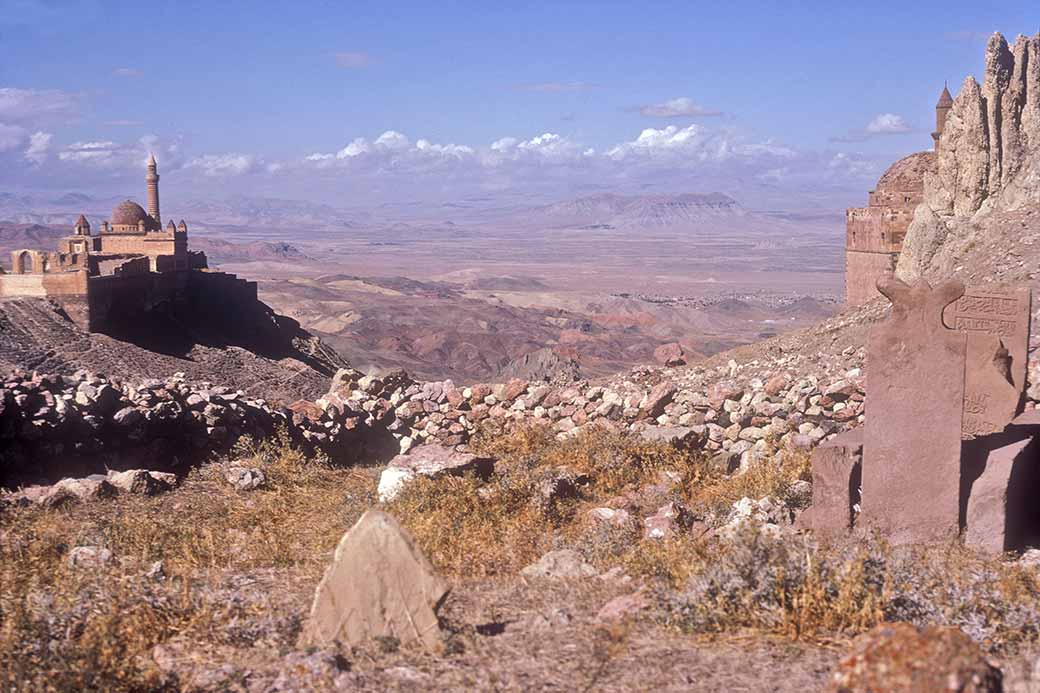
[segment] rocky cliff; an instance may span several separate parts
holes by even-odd
[[[965,80],[949,114],[939,147],[937,171],[925,178],[925,201],[916,209],[896,272],[904,280],[923,275],[958,273],[964,255],[978,249],[997,224],[1037,223],[1032,209],[1040,206],[1040,34],[1033,37],[1019,36],[1012,48],[1000,33],[994,34],[987,43],[985,75],[981,86],[971,75]],[[1008,280],[1022,280],[1026,276],[1003,276]]]

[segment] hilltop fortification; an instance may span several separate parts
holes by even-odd
[[[138,319],[141,314],[164,304],[195,304],[256,302],[256,285],[229,274],[208,271],[206,254],[188,250],[188,226],[183,219],[176,225],[171,219],[164,229],[160,217],[157,161],[150,155],[146,168],[148,211],[129,199],[117,205],[96,236],[84,215],[79,216],[70,234],[59,241],[57,250],[21,249],[12,252],[12,272],[6,275],[0,269],[0,297],[28,297],[47,298],[60,306],[70,319],[83,329],[92,332],[107,332],[115,326]]]

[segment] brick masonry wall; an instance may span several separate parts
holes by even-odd
[[[880,296],[876,288],[877,280],[893,271],[898,257],[898,253],[890,253],[847,251],[845,272],[846,284],[846,300],[849,305],[859,305]]]

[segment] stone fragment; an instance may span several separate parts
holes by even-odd
[[[859,502],[861,479],[864,430],[860,428],[849,431],[819,445],[811,455],[812,478],[812,506],[809,517],[809,526],[820,535],[840,535],[846,533],[853,527],[855,518],[855,507]]]
[[[639,436],[648,442],[659,443],[682,449],[697,447],[703,442],[704,435],[703,426],[701,432],[691,427],[680,426],[647,426],[639,430]]]
[[[968,333],[966,357],[964,402],[962,420],[962,438],[968,440],[978,436],[1001,432],[1017,414],[1023,395],[1011,382],[1007,351],[999,338],[985,334]]]
[[[685,352],[682,346],[678,342],[674,342],[658,346],[654,352],[654,358],[661,366],[672,367],[686,365],[687,361]]]
[[[225,474],[226,481],[238,490],[247,491],[258,489],[266,483],[266,476],[260,468],[234,466],[229,468]]]
[[[584,560],[583,556],[576,551],[569,549],[563,549],[546,553],[535,563],[524,568],[519,572],[523,577],[532,578],[561,579],[573,579],[597,576],[598,571]]]
[[[664,409],[672,400],[676,392],[676,388],[674,384],[668,381],[664,381],[653,387],[646,397],[641,407],[641,415],[651,418],[655,418],[664,413]]]
[[[158,477],[146,470],[140,469],[133,469],[120,472],[110,470],[107,476],[108,482],[121,491],[127,493],[147,495],[152,495],[169,489],[172,485],[165,480]]]
[[[381,475],[378,487],[380,502],[390,502],[409,481],[418,476],[436,478],[447,475],[460,476],[470,471],[486,477],[494,470],[494,460],[435,444],[428,444],[413,449],[407,454],[401,454],[392,459]]]
[[[108,564],[112,559],[112,552],[106,548],[95,546],[79,546],[74,548],[69,552],[68,559],[69,565],[74,568],[89,569],[95,569],[100,568]]]
[[[926,691],[957,691],[963,693],[999,693],[1003,691],[1001,671],[989,661],[977,643],[956,627],[935,626],[919,629],[904,621],[880,625],[853,640],[849,654],[840,661],[833,674],[829,691],[836,693],[864,693],[878,691],[897,693],[916,693]]]
[[[962,468],[965,477],[963,485],[969,489],[965,511],[964,543],[985,553],[1000,554],[1006,551],[1020,550],[1036,542],[1036,529],[1040,524],[1035,502],[1035,493],[1040,484],[1040,426],[1033,424],[1010,427],[1007,433],[983,437],[965,444]]]
[[[349,646],[356,646],[372,638],[394,637],[403,645],[418,644],[427,651],[438,652],[443,650],[443,639],[436,614],[449,591],[447,583],[435,573],[432,566],[408,534],[390,515],[369,509],[344,536],[337,547],[331,565],[318,585],[308,619],[301,634],[299,646],[322,648],[337,642]]]
[[[49,491],[40,499],[40,503],[49,507],[57,507],[74,498],[83,501],[113,497],[117,492],[116,488],[103,477],[99,478],[86,477],[88,478],[69,478],[63,479],[53,485]]]
[[[644,539],[665,539],[672,538],[689,529],[693,523],[695,518],[692,514],[684,505],[674,502],[670,502],[656,510],[655,514],[643,520],[644,533]]]
[[[943,308],[963,295],[964,285],[954,280],[932,288],[924,279],[909,285],[892,278],[878,282],[878,289],[893,302],[890,316],[872,329],[868,343],[870,384],[866,404],[862,476],[862,523],[885,534],[894,544],[948,540],[957,535],[959,524],[961,435],[967,335],[944,328],[941,318]]]

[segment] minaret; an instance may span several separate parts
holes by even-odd
[[[940,139],[945,127],[947,117],[953,105],[953,99],[948,89],[948,85],[944,84],[944,88],[936,105],[936,131],[932,133],[934,144],[934,149],[938,154],[940,143]]]
[[[147,164],[147,171],[146,178],[148,198],[148,214],[155,220],[157,228],[161,228],[161,222],[159,202],[158,183],[160,178],[157,172],[157,164],[154,155],[150,153]]]

